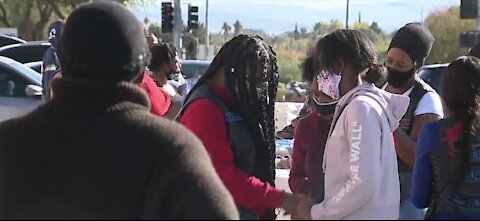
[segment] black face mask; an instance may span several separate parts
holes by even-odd
[[[396,70],[389,67],[387,67],[388,71],[388,73],[387,80],[388,84],[395,88],[400,88],[403,86],[410,80],[414,77],[415,73],[415,68],[413,68],[410,70],[405,72],[401,72]]]
[[[328,103],[320,103],[313,95],[312,98],[315,104],[315,108],[319,114],[325,117],[333,115],[335,112],[336,106],[338,102],[339,101],[336,101]]]

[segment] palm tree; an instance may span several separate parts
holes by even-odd
[[[243,29],[243,27],[242,23],[238,20],[235,20],[237,21],[233,24],[234,28],[234,35],[236,36],[242,33]]]
[[[225,23],[223,24],[222,29],[225,40],[226,41],[228,37],[230,30],[231,32],[232,27],[230,25],[229,26],[227,22],[223,22]]]

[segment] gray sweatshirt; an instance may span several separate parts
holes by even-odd
[[[406,96],[391,94],[376,87],[372,84],[363,84],[350,91],[340,99],[335,114],[324,154],[323,169],[325,173],[325,200],[313,206],[311,210],[312,219],[398,219],[399,215],[400,191],[397,164],[397,157],[394,144],[393,133],[399,125],[399,121],[405,113],[409,104],[409,98]]]

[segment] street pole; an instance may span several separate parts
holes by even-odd
[[[205,25],[205,60],[208,60],[209,50],[209,37],[208,22],[208,18],[209,2],[210,1],[206,0],[206,8]]]
[[[346,11],[346,29],[348,29],[349,25],[349,0],[347,0]]]
[[[173,42],[178,51],[181,51],[182,45],[181,40],[182,24],[181,5],[181,0],[175,0],[174,3],[174,21],[173,38]]]
[[[477,17],[476,30],[479,31],[480,31],[480,0],[478,1],[477,2]]]
[[[421,23],[424,24],[424,10],[422,6],[421,11]]]

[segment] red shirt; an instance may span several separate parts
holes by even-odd
[[[149,74],[145,73],[144,74],[143,79],[139,86],[143,88],[147,93],[148,96],[151,103],[151,108],[150,112],[156,115],[163,116],[168,110],[171,104],[171,99],[169,94],[162,88],[158,87],[153,79]]]
[[[313,111],[299,122],[294,133],[294,144],[292,160],[292,166],[290,171],[289,182],[290,189],[295,193],[309,193],[317,186],[324,185],[318,182],[324,182],[323,178],[318,176],[323,172],[322,166],[324,151],[331,123],[331,120],[326,120],[319,116],[317,112]]]
[[[241,169],[234,163],[234,155],[228,133],[223,111],[209,99],[199,99],[192,102],[186,107],[180,121],[185,126],[195,133],[203,143],[210,156],[216,171],[227,188],[232,195],[236,203],[246,208],[251,209],[261,215],[265,214],[267,208],[273,209],[281,207],[283,200],[284,191],[273,187],[267,182],[264,182]],[[221,97],[228,106],[234,105],[234,102],[225,89],[214,85],[210,85],[213,90]]]

